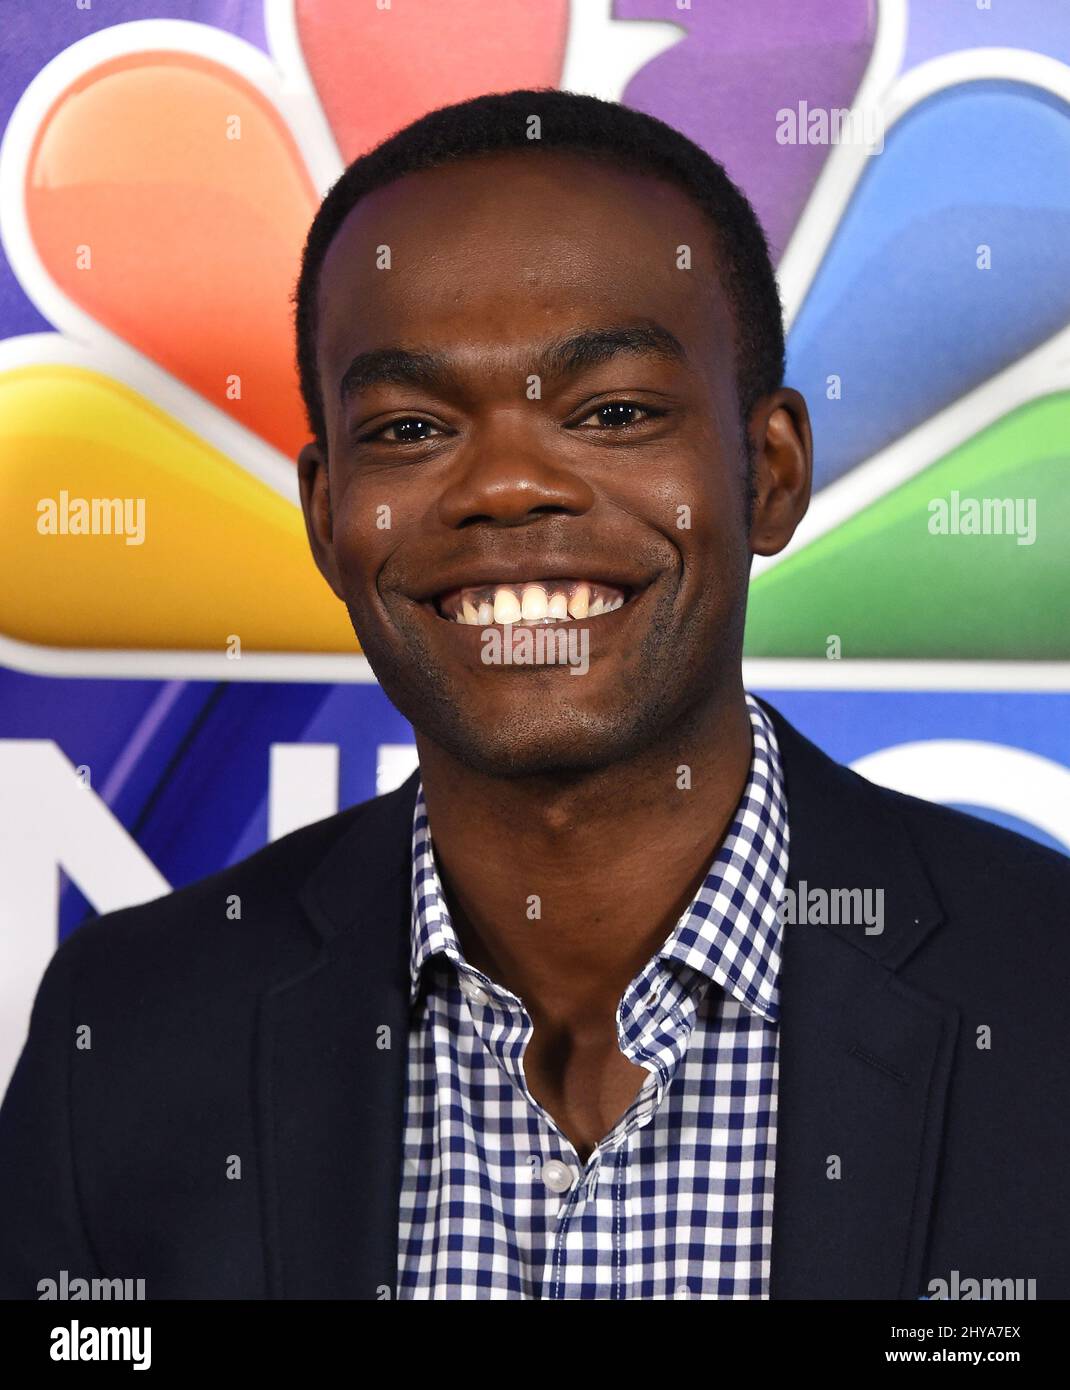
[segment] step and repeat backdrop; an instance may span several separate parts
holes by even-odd
[[[306,549],[293,459],[306,437],[293,360],[290,297],[304,235],[320,198],[347,163],[426,110],[484,92],[551,85],[619,100],[672,123],[721,160],[757,207],[775,252],[789,335],[788,380],[807,395],[815,424],[816,482],[812,510],[788,553],[755,566],[748,622],[746,681],[834,756],[881,783],[974,812],[1070,853],[1070,6],[1063,0],[552,0],[44,0],[4,9],[0,66],[0,1092],[19,1053],[38,980],[58,940],[98,913],[147,899],[227,865],[294,827],[398,784],[416,763],[410,727],[386,702]]]

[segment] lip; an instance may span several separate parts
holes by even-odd
[[[625,572],[621,568],[604,566],[581,558],[564,561],[549,557],[543,562],[526,560],[522,566],[515,563],[466,567],[441,572],[433,585],[410,595],[413,601],[429,606],[438,615],[438,606],[443,598],[461,589],[502,585],[519,586],[529,582],[552,581],[585,581],[621,589],[627,596],[626,608],[651,581],[648,577]]]

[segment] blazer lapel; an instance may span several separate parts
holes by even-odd
[[[867,935],[864,926],[785,925],[782,957],[777,1136],[773,1218],[771,1297],[781,1299],[894,1299],[919,1297],[949,1075],[958,1025],[958,1010],[907,986],[895,973],[941,920],[941,911],[901,823],[865,782],[821,753],[767,705],[781,748],[789,821],[789,885],[798,900],[813,889],[883,889],[883,931]]]
[[[396,1282],[398,1200],[404,1117],[408,1022],[411,829],[418,774],[414,775],[375,812],[358,817],[309,879],[301,900],[323,939],[321,955],[310,967],[268,990],[261,1000],[256,1063],[257,1099],[264,1181],[265,1233],[270,1298],[393,1299]]]

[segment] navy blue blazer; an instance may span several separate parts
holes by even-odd
[[[388,1298],[395,1288],[408,1003],[411,831],[416,775],[397,790],[289,835],[236,865],[149,904],[109,914],[80,928],[57,949],[37,994],[28,1039],[0,1112],[0,1297],[35,1298],[42,1278],[145,1278],[147,1298]],[[881,789],[828,758],[767,705],[780,743],[790,820],[790,888],[884,888],[884,930],[876,935],[855,926],[785,926],[771,1288],[774,1299],[916,1299],[937,1279],[1034,1279],[1037,1299],[1070,1298],[1068,994],[1070,979],[1070,859],[961,813]]]

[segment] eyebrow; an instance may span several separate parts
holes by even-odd
[[[583,329],[548,344],[540,351],[533,365],[533,373],[546,381],[574,375],[622,355],[647,356],[678,364],[687,363],[687,353],[676,336],[656,322]],[[459,385],[456,371],[449,354],[389,346],[360,353],[351,361],[340,381],[339,396],[343,405],[355,394],[381,384],[405,385],[440,392]]]

